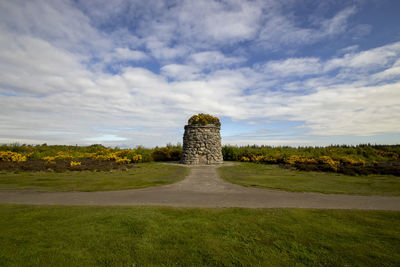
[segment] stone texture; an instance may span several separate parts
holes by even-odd
[[[199,164],[218,164],[223,163],[223,160],[221,144],[220,127],[213,125],[207,125],[203,126],[195,125],[185,125],[185,132],[183,138],[183,150],[182,154],[181,163],[186,164],[194,165]]]

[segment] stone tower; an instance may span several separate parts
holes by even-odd
[[[208,115],[200,114],[192,117],[189,121],[189,125],[185,125],[185,130],[183,138],[183,150],[182,154],[181,163],[186,164],[218,164],[223,163],[223,159],[221,145],[220,124],[218,118]],[[203,120],[203,122],[197,123],[191,123],[191,119],[196,116],[209,116],[218,120],[217,124],[205,124],[211,121]]]

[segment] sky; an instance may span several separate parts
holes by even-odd
[[[102,143],[107,146],[134,147],[139,145],[150,147],[181,143],[184,126],[193,114],[206,113],[220,117],[222,143],[231,145],[320,146],[335,144],[400,144],[400,1],[396,0],[226,0],[153,1],[129,0],[0,0],[0,143],[89,145]]]

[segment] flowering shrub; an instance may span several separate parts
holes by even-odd
[[[0,161],[13,162],[24,162],[26,161],[26,157],[18,153],[10,151],[0,151]]]
[[[75,161],[71,161],[70,164],[71,167],[80,166],[81,166],[81,162]]]
[[[365,164],[366,164],[364,160],[360,159],[358,159],[356,160],[349,157],[341,157],[339,160],[341,165],[345,165],[360,166],[365,166]]]
[[[117,157],[115,160],[116,163],[121,164],[126,164],[131,162],[131,160],[126,157],[120,158],[121,157]]]
[[[221,124],[218,118],[214,116],[207,114],[205,114],[201,113],[197,115],[193,115],[188,121],[188,124],[191,125],[201,125],[203,126],[209,124],[213,124],[218,127],[222,125]]]
[[[116,161],[116,160],[121,157],[119,157],[114,153],[109,153],[111,154],[106,154],[94,155],[93,158],[94,160],[111,161]]]
[[[274,155],[255,155],[250,152],[246,152],[240,155],[239,160],[243,162],[263,163],[268,164],[277,164],[282,163],[295,166],[297,169],[298,167],[302,168],[313,165],[323,167],[320,169],[326,170],[333,171],[337,172],[340,167],[345,166],[365,166],[366,164],[364,160],[360,159],[354,159],[350,157],[342,157],[333,159],[332,157],[328,156],[321,156],[317,158],[300,156],[300,155],[283,156],[278,154]]]
[[[282,158],[278,157],[279,158],[275,158],[269,155],[255,155],[249,152],[241,155],[240,160],[241,161],[246,162],[263,163],[267,163],[274,164],[282,162]]]
[[[71,146],[55,145],[49,146],[45,144],[33,146],[31,145],[0,145],[0,169],[12,169],[31,170],[35,171],[40,170],[71,170],[71,167],[79,166],[80,161],[82,168],[76,168],[72,170],[85,170],[89,169],[104,170],[123,167],[118,165],[133,164],[137,163],[154,161],[153,156],[154,151],[158,160],[162,161],[167,160],[172,160],[179,161],[182,151],[182,146],[178,144],[176,145],[169,144],[165,147],[151,149],[139,146],[134,149],[107,148],[101,145],[83,146]],[[27,164],[12,164],[5,162],[27,162]]]
[[[133,162],[133,163],[137,163],[142,161],[142,155],[138,154],[137,155],[135,150],[123,150],[115,152],[111,152],[107,150],[105,150],[92,155],[91,158],[95,160],[106,161],[114,161],[119,164],[125,164]]]
[[[47,156],[45,157],[43,157],[42,160],[46,161],[47,164],[53,164],[57,163],[55,161],[55,157]]]
[[[139,155],[134,155],[132,159],[133,162],[136,163],[143,161],[142,160],[142,155],[138,154]]]
[[[294,155],[287,158],[284,158],[284,162],[290,164],[294,164],[300,161],[301,159],[301,157],[297,155]]]
[[[255,156],[253,159],[254,162],[259,163],[264,161],[264,156],[262,155],[257,155],[259,156]]]
[[[336,172],[339,166],[340,162],[338,161],[333,160],[331,157],[327,156],[322,156],[318,158],[318,163],[326,165],[332,170]]]
[[[314,164],[319,162],[317,160],[313,158],[309,158],[296,155],[293,155],[289,157],[284,159],[284,162],[292,165],[298,163],[312,163]]]
[[[250,158],[246,157],[247,156],[242,156],[241,159],[242,162],[250,162]]]
[[[268,155],[264,155],[262,161],[262,162],[272,164],[276,164],[280,162],[281,159],[282,161],[282,158],[280,156],[276,157],[275,157]]]
[[[71,155],[67,154],[66,155],[63,151],[59,151],[55,157],[55,159],[64,160],[72,160],[73,157]]]

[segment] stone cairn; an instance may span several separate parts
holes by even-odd
[[[205,114],[199,114],[191,117],[188,122],[188,125],[185,126],[185,130],[183,138],[183,149],[181,163],[194,165],[199,164],[218,164],[223,163],[223,159],[221,146],[220,123],[218,118]]]

